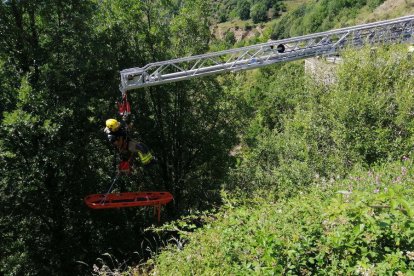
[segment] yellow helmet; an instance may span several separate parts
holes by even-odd
[[[110,131],[114,132],[118,130],[121,124],[115,119],[110,119],[106,120],[106,126]]]

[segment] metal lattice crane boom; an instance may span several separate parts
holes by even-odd
[[[368,44],[372,45],[381,44],[414,42],[414,15],[395,19],[365,24],[297,37],[263,43],[245,47],[200,55],[193,56],[148,64],[141,68],[132,68],[121,71],[121,90],[124,94],[127,90],[179,81],[197,77],[227,72],[232,72],[257,68],[280,62],[285,62],[317,56],[334,54],[346,47],[361,47]]]

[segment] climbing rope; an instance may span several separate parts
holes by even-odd
[[[120,175],[120,172],[118,172],[114,178],[109,189],[102,199],[100,203],[101,205],[105,204],[105,202],[109,193],[112,191],[112,188],[115,183],[118,179]]]
[[[127,93],[124,93],[122,96],[122,97],[121,101],[117,103],[120,116],[121,115],[123,119],[124,120],[128,119],[127,118],[131,113],[131,109],[130,104],[128,101],[127,97]]]

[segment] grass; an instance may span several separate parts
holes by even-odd
[[[309,0],[285,0],[284,2],[287,8],[287,10],[288,12],[293,10],[300,6],[301,5],[307,3],[305,2],[309,2]]]
[[[361,12],[356,19],[357,22],[371,22],[379,20],[383,20],[395,18],[408,15],[414,15],[414,0],[386,0],[383,4],[379,6],[373,11],[366,9]]]

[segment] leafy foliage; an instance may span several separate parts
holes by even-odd
[[[314,174],[329,178],[344,175],[353,167],[358,165],[368,167],[374,164],[397,159],[411,152],[412,138],[411,127],[413,118],[411,114],[412,102],[404,99],[409,99],[412,85],[411,73],[413,68],[408,60],[405,46],[399,47],[394,46],[392,50],[378,49],[374,52],[370,49],[345,53],[343,64],[339,65],[337,82],[332,85],[320,84],[305,76],[301,65],[287,64],[278,68],[266,69],[257,75],[257,80],[253,86],[247,86],[240,92],[250,96],[253,110],[257,110],[243,136],[242,151],[239,157],[239,166],[233,171],[233,175],[226,184],[231,189],[239,188],[251,193],[258,187],[265,187],[278,193],[289,193],[297,189],[311,184]],[[288,81],[282,79],[287,75],[291,76]]]
[[[172,244],[155,259],[155,274],[255,274],[266,275],[361,274],[365,275],[410,274],[414,272],[414,256],[412,250],[413,217],[414,213],[412,198],[414,190],[411,184],[414,176],[411,145],[412,101],[408,100],[411,96],[413,66],[408,59],[405,46],[393,46],[392,50],[386,48],[349,51],[343,54],[343,63],[338,66],[336,84],[321,84],[305,75],[302,64],[288,64],[236,76],[236,82],[228,87],[230,93],[237,91],[251,108],[247,108],[245,116],[251,116],[250,126],[244,133],[237,167],[226,184],[231,196],[224,194],[225,205],[219,213],[200,216],[206,225],[193,232],[187,232],[191,227],[186,220],[174,222],[171,227],[182,234],[180,243]],[[287,80],[282,79],[288,75],[292,77]]]
[[[240,1],[236,0],[222,0],[213,2],[214,6],[214,15],[218,22],[224,22],[229,21],[236,18],[240,18],[242,20],[247,20],[252,18],[254,23],[265,22],[273,18],[268,16],[268,13],[271,11],[274,16],[284,9],[286,9],[282,1],[278,0],[244,0]]]
[[[267,17],[267,9],[264,3],[258,3],[254,5],[253,6],[251,10],[251,15],[253,22],[253,23],[257,23],[261,22],[266,21]]]
[[[272,275],[354,274],[375,275],[412,273],[414,269],[414,260],[412,245],[414,226],[411,219],[414,214],[412,199],[414,191],[411,184],[413,180],[412,160],[406,160],[367,171],[355,171],[350,178],[328,181],[322,178],[314,179],[314,187],[291,198],[275,199],[273,194],[243,200],[230,198],[221,212],[215,215],[215,219],[198,231],[186,236],[189,241],[184,249],[172,245],[156,258],[155,274],[249,274]]]
[[[250,9],[251,3],[247,0],[243,0],[245,1],[239,1],[238,3],[238,7],[237,7],[239,12],[239,16],[241,20],[248,20],[250,17]]]
[[[131,177],[123,177],[116,190],[166,190],[174,193],[175,201],[168,209],[164,218],[171,219],[181,214],[207,209],[221,201],[220,188],[238,191],[240,196],[273,192],[279,201],[267,206],[285,206],[288,216],[277,218],[274,213],[265,214],[275,228],[259,217],[265,211],[242,205],[235,218],[223,212],[223,236],[228,243],[215,236],[205,236],[205,241],[213,246],[224,245],[223,250],[214,247],[217,256],[204,258],[214,270],[224,259],[230,264],[219,273],[238,271],[250,273],[256,268],[259,273],[275,267],[281,272],[299,274],[307,264],[313,273],[321,269],[334,273],[359,272],[373,262],[377,272],[413,269],[408,249],[411,224],[410,187],[403,183],[404,189],[394,187],[373,196],[368,190],[353,193],[348,205],[319,190],[309,192],[308,201],[321,203],[314,214],[300,209],[299,198],[283,199],[297,194],[297,190],[317,184],[328,188],[326,179],[339,179],[357,167],[368,167],[410,154],[413,141],[412,63],[408,61],[402,49],[394,48],[392,55],[388,50],[348,52],[338,72],[338,83],[329,87],[316,83],[305,76],[302,63],[294,63],[263,70],[165,85],[129,94],[133,105],[133,136],[142,140],[151,147],[158,159],[158,166],[151,173],[137,169]],[[123,259],[137,260],[134,251],[144,246],[148,234],[143,229],[153,223],[150,210],[112,210],[105,212],[92,212],[82,203],[86,194],[106,191],[113,175],[113,150],[106,142],[102,132],[104,119],[116,116],[113,105],[118,89],[118,74],[121,69],[145,65],[150,62],[203,53],[214,48],[230,48],[235,36],[229,33],[225,41],[210,46],[210,2],[199,0],[56,1],[52,0],[22,1],[11,0],[0,3],[0,119],[0,238],[0,273],[14,275],[40,275],[85,274],[91,271],[87,266],[103,253],[117,261],[117,266],[124,267]],[[304,19],[289,19],[294,29],[274,27],[277,36],[316,30],[336,24],[329,14],[340,16],[339,23],[354,16],[359,8],[378,5],[380,1],[344,1],[337,2],[317,1],[296,11],[293,15]],[[272,8],[275,15],[282,5],[277,1],[221,1],[217,14],[226,18],[245,17],[254,15],[258,21],[267,19]],[[349,219],[340,228],[341,239],[316,223],[324,217],[333,225],[342,215]],[[292,216],[300,218],[302,213],[306,214],[300,222],[312,231],[304,245],[298,244],[300,225],[289,226]],[[293,243],[286,237],[256,226],[248,230],[237,226],[250,224],[250,219],[260,221],[270,229],[297,235]],[[326,233],[328,238],[321,245],[313,235]],[[378,252],[394,244],[398,248],[380,256]],[[193,232],[194,225],[182,221],[180,227]],[[368,237],[374,237],[378,244],[367,246]],[[332,251],[335,258],[325,262],[324,256]],[[110,273],[112,268],[102,266],[101,271]],[[374,211],[374,221],[364,221]],[[150,253],[141,252],[138,258],[148,257]],[[245,251],[242,241],[248,241],[249,247]],[[182,268],[191,272],[191,268],[183,263]],[[235,208],[230,198],[228,210]],[[353,243],[343,246],[344,239]],[[270,204],[257,199],[260,205]]]
[[[372,10],[384,2],[384,0],[375,1],[371,0],[353,0],[335,1],[324,0],[320,1],[309,1],[293,11],[283,15],[280,21],[274,23],[272,28],[271,39],[278,39],[324,31],[335,28],[348,26],[357,15],[359,11],[365,8]]]
[[[0,5],[1,16],[0,29],[2,36],[0,51],[0,96],[2,101],[0,133],[0,196],[0,225],[2,241],[0,252],[0,273],[33,275],[84,274],[86,267],[80,263],[92,264],[98,255],[105,251],[121,260],[128,259],[144,239],[143,228],[152,224],[151,209],[112,210],[100,213],[87,210],[82,198],[91,193],[106,192],[114,174],[113,151],[103,137],[102,129],[105,119],[116,116],[113,102],[118,94],[118,70],[142,65],[151,61],[205,52],[209,43],[208,4],[203,1],[106,1],[2,1]],[[213,192],[220,187],[223,176],[234,161],[227,153],[237,141],[234,118],[237,114],[228,103],[235,100],[223,94],[219,84],[214,80],[208,78],[183,84],[145,90],[130,96],[134,108],[132,116],[136,126],[134,134],[151,147],[160,162],[154,172],[143,172],[139,169],[130,177],[123,177],[116,187],[117,191],[152,190],[168,190],[174,194],[176,200],[167,213],[169,218],[190,208],[206,208],[220,198]],[[213,190],[212,196],[203,189]]]

